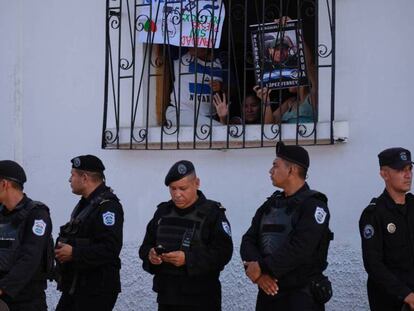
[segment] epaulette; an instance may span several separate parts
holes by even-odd
[[[221,203],[216,201],[212,201],[216,207],[220,210],[226,211],[226,209]]]
[[[328,203],[328,199],[326,195],[323,193],[317,191],[316,190],[313,196],[313,197],[326,203]]]
[[[162,202],[157,205],[157,209],[158,208],[166,207],[171,204],[171,200],[169,201]]]
[[[111,200],[107,199],[102,200],[99,204],[99,206],[100,206],[107,202],[111,202]]]
[[[25,220],[32,210],[37,209],[43,209],[47,211],[48,214],[49,212],[49,208],[43,203],[39,201],[37,201],[29,200],[27,204],[26,208],[22,209],[15,217],[12,221],[16,226],[18,224]]]
[[[313,190],[309,189],[302,192],[292,198],[288,198],[288,205],[291,207],[298,207],[302,206],[302,204],[308,200],[308,199],[313,198],[323,202],[326,204],[328,199],[327,199],[326,195],[318,191]]]
[[[221,203],[213,200],[206,200],[211,203],[218,208],[224,208]]]
[[[371,212],[375,210],[377,205],[377,198],[372,198],[369,204],[366,208],[365,210],[369,212]]]
[[[276,190],[272,195],[267,198],[268,200],[271,199],[277,198],[281,196],[282,195],[282,191]]]

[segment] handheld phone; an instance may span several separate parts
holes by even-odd
[[[158,256],[159,255],[160,255],[166,252],[165,248],[161,245],[159,245],[154,248],[154,249]]]

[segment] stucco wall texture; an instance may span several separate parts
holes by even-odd
[[[222,202],[232,226],[235,248],[233,259],[221,275],[223,287],[223,310],[253,310],[257,290],[244,275],[238,254],[241,236],[247,228],[255,209],[274,191],[267,174],[274,156],[273,148],[219,151],[109,151],[100,149],[104,85],[105,43],[105,1],[95,0],[49,1],[12,0],[2,2],[0,13],[0,41],[3,47],[0,61],[0,159],[14,159],[23,165],[29,178],[25,190],[34,199],[43,201],[51,208],[55,237],[60,224],[64,224],[78,199],[71,194],[67,181],[69,176],[69,160],[76,155],[91,153],[101,157],[107,167],[107,180],[122,200],[125,216],[122,279],[123,291],[119,297],[115,310],[156,310],[156,296],[151,290],[151,276],[143,271],[137,253],[147,223],[159,202],[168,199],[168,192],[163,185],[164,175],[175,160],[188,159],[194,161],[202,182],[202,189],[207,197]],[[327,306],[328,311],[368,311],[365,289],[366,276],[361,260],[358,220],[362,210],[374,196],[382,191],[383,184],[378,174],[377,153],[388,147],[401,145],[413,151],[414,113],[412,83],[414,43],[412,39],[414,0],[348,0],[336,2],[336,51],[335,120],[349,121],[350,137],[346,144],[307,147],[311,158],[309,181],[310,186],[327,194],[331,213],[331,227],[336,236],[330,250],[328,274],[334,286],[334,296]],[[50,284],[48,291],[49,309],[53,311],[59,296],[54,284]]]
[[[329,257],[330,265],[326,271],[333,285],[334,295],[326,307],[327,311],[347,310],[358,311],[367,311],[368,307],[365,289],[366,274],[363,269],[360,252],[351,249],[349,245],[339,245],[333,242],[331,246]],[[152,290],[152,277],[141,268],[141,261],[138,257],[138,248],[141,241],[129,242],[124,245],[122,252],[122,268],[121,272],[122,284],[122,292],[118,298],[115,310],[120,311],[136,311],[157,310],[156,295]],[[222,293],[223,297],[222,301],[223,311],[254,311],[257,289],[242,272],[242,268],[238,244],[236,243],[232,259],[221,274]],[[47,294],[49,310],[54,310],[60,295],[56,288],[56,283],[49,283]]]

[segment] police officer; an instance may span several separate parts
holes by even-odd
[[[22,167],[14,161],[6,160],[0,162],[0,282],[0,298],[4,300],[12,311],[22,310],[26,311],[35,310],[47,310],[46,300],[44,291],[47,286],[46,280],[48,269],[48,264],[53,264],[53,242],[51,238],[52,225],[48,209],[43,203],[33,201],[23,193],[23,186],[26,181],[26,176]],[[49,259],[48,255],[48,246],[49,248]]]
[[[363,262],[368,275],[367,289],[370,307],[372,311],[386,311],[401,310],[404,304],[407,310],[414,310],[414,196],[407,192],[411,189],[412,179],[412,164],[410,151],[403,148],[389,148],[378,154],[380,169],[380,174],[385,183],[385,189],[379,197],[372,199],[371,203],[363,210],[359,223],[362,244]]]
[[[231,259],[233,248],[229,223],[224,213],[225,209],[217,202],[208,200],[199,189],[200,181],[191,162],[183,160],[174,164],[169,171],[165,179],[165,185],[169,187],[171,201],[160,203],[152,219],[148,224],[144,240],[139,250],[139,255],[143,262],[143,269],[154,275],[153,290],[158,293],[159,311],[195,311],[212,311],[221,310],[221,285],[219,279],[220,272]]]
[[[92,155],[83,155],[71,159],[72,166],[71,175],[69,180],[73,193],[81,196],[80,201],[74,209],[69,222],[60,228],[60,232],[55,252],[56,258],[59,264],[60,277],[58,288],[63,292],[57,307],[57,311],[76,310],[113,310],[120,288],[120,274],[121,262],[119,257],[122,246],[123,210],[118,198],[110,188],[106,186],[104,172],[105,168],[100,159]]]
[[[299,146],[286,146],[280,141],[276,147],[276,158],[270,171],[270,177],[274,186],[281,188],[283,192],[277,191],[258,209],[247,232],[242,236],[241,251],[241,257],[244,262],[246,273],[252,282],[258,285],[259,289],[256,306],[256,310],[264,311],[269,310],[298,311],[324,310],[324,303],[330,299],[332,292],[329,280],[322,273],[327,266],[327,253],[332,234],[329,229],[329,213],[326,196],[319,192],[310,189],[305,180],[309,164],[309,157],[307,151]]]

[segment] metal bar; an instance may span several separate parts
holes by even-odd
[[[118,62],[117,66],[118,71],[117,80],[117,104],[118,118],[116,118],[116,123],[117,133],[119,133],[120,120],[120,97],[121,99],[120,81],[121,81],[119,77],[120,77],[121,62],[121,53],[122,23],[122,0],[120,0],[120,10],[119,23],[118,50]],[[118,134],[117,141],[117,147],[119,150],[120,142],[119,136]]]
[[[241,1],[226,0],[228,10],[226,16],[228,20],[227,27],[222,33],[227,33],[227,48],[226,61],[220,62],[220,69],[215,67],[215,57],[213,53],[214,46],[207,47],[211,52],[210,57],[204,61],[210,61],[210,65],[204,64],[202,73],[199,69],[192,73],[182,72],[182,42],[178,48],[179,55],[178,66],[178,79],[172,86],[171,100],[175,100],[177,127],[168,132],[166,126],[165,104],[169,96],[167,88],[170,76],[175,75],[171,59],[172,51],[167,32],[164,33],[164,42],[161,50],[157,53],[157,58],[162,57],[164,64],[163,70],[152,73],[153,64],[154,38],[154,33],[149,31],[143,59],[144,64],[141,71],[137,72],[137,26],[136,22],[139,7],[150,6],[150,20],[154,20],[153,11],[157,21],[160,14],[160,0],[156,11],[152,1],[148,4],[139,4],[140,0],[127,1],[119,0],[119,6],[110,7],[110,0],[106,0],[105,74],[104,99],[101,148],[130,149],[154,149],[154,144],[149,140],[150,120],[150,106],[154,101],[150,95],[154,84],[152,80],[157,77],[158,85],[163,91],[158,100],[162,106],[161,115],[158,119],[161,128],[159,149],[207,149],[211,150],[268,147],[270,142],[282,139],[282,120],[269,126],[265,126],[265,113],[263,103],[260,108],[260,137],[256,143],[247,140],[247,128],[244,104],[251,80],[249,76],[253,70],[246,61],[249,55],[249,16],[248,6],[253,5],[257,16],[252,18],[257,20],[257,24],[262,24],[275,18],[289,15],[293,18],[295,8],[300,29],[313,32],[314,46],[312,52],[314,59],[311,67],[315,66],[316,70],[314,74],[316,80],[312,86],[319,94],[319,70],[326,68],[330,70],[331,81],[329,142],[325,139],[318,139],[318,133],[317,129],[318,119],[314,118],[313,129],[308,132],[307,125],[302,122],[299,107],[304,97],[301,91],[302,86],[297,86],[296,103],[296,130],[293,139],[294,144],[334,144],[335,93],[336,57],[336,0],[326,0],[332,44],[332,48],[330,53],[319,55],[319,46],[326,46],[319,42],[319,10],[323,0],[317,0],[313,1],[315,16],[310,16],[309,25],[303,18],[307,12],[302,10],[305,0],[280,0],[276,3],[272,0],[251,1],[247,0]],[[203,92],[196,88],[194,95],[194,120],[191,139],[183,145],[180,141],[181,123],[180,117],[181,111],[181,77],[194,75],[196,84],[201,78],[201,85],[210,73],[212,78],[216,69],[222,71],[223,78],[227,76],[224,86],[228,105],[233,98],[233,104],[238,103],[243,121],[238,130],[243,129],[241,133],[234,134],[230,118],[233,112],[229,106],[227,117],[223,122],[226,126],[225,136],[217,143],[213,135],[216,131],[214,127],[216,123],[213,119],[215,109],[213,105],[213,89],[210,94],[210,118],[203,118],[202,123],[200,112],[208,109],[201,105]],[[129,142],[122,141],[120,136],[121,110],[130,99],[131,111],[130,120],[131,124]],[[211,24],[207,42],[214,43],[217,39],[214,22],[218,10],[214,5],[215,0],[211,0]],[[144,103],[143,127],[135,133],[135,123],[140,109],[139,101]],[[201,24],[198,0],[194,0],[195,8],[197,12],[189,15],[194,25]],[[200,35],[195,28],[193,35],[195,54],[194,62],[197,63]],[[238,33],[232,17],[238,15],[242,20],[243,33]],[[122,19],[123,13],[128,19],[129,34],[123,34]],[[124,47],[130,42],[131,46],[130,50],[132,54],[130,63],[122,54],[127,52]],[[111,113],[112,109],[112,95],[113,101],[115,129],[107,123],[112,117]],[[148,90],[146,94],[146,99],[142,101],[141,95],[145,92],[142,85],[147,81]],[[118,35],[117,41],[111,46],[111,31],[112,27],[114,31],[113,35]],[[282,91],[278,89],[279,105],[283,104]],[[172,146],[166,135],[176,135]],[[234,12],[238,9],[238,4],[245,7],[240,14]],[[126,90],[129,84],[122,84],[124,80],[132,81],[131,88]],[[331,62],[321,64],[322,60],[332,56]],[[286,28],[281,25],[278,34],[283,35]],[[315,103],[314,112],[318,111],[319,99]],[[180,38],[183,33],[183,26],[180,22]],[[298,43],[302,34],[296,33]],[[239,137],[237,144],[231,137]],[[179,14],[183,14],[183,4],[181,1],[181,10]],[[137,79],[141,72],[140,80],[135,86]],[[306,27],[315,23],[310,30]],[[219,18],[223,14],[220,7]],[[260,59],[263,65],[264,54]],[[166,20],[169,13],[164,12]],[[128,91],[132,97],[125,96]],[[134,4],[134,13],[130,12]],[[300,40],[305,44],[303,36]],[[273,10],[279,12],[273,15]],[[149,67],[144,68],[147,62]],[[168,57],[170,61],[166,63]],[[309,69],[305,71],[309,74]]]
[[[106,4],[105,25],[105,71],[104,100],[103,123],[102,128],[102,132],[101,147],[102,149],[106,148],[106,136],[105,131],[106,133],[107,120],[108,98],[108,84],[109,84],[108,80],[109,66],[109,54],[108,49],[110,49],[109,44],[109,0],[106,0]]]
[[[134,124],[133,114],[134,110],[135,94],[135,77],[136,71],[135,73],[136,57],[135,59],[136,53],[136,45],[135,24],[136,19],[137,13],[136,15],[137,8],[135,4],[136,4],[136,0],[134,0],[134,9],[133,28],[131,28],[131,21],[129,21],[131,38],[133,38],[131,42],[132,51],[132,55],[131,64],[132,73],[131,100],[131,111],[130,122],[131,126],[130,133],[130,149],[134,148],[133,147],[133,132],[135,127]],[[128,12],[130,11],[129,7],[129,3],[128,6]],[[130,14],[127,15],[130,16]]]
[[[331,82],[331,122],[330,126],[331,140],[331,144],[334,144],[334,129],[333,129],[335,114],[335,78],[336,70],[335,72],[336,56],[336,43],[335,39],[336,23],[336,4],[335,0],[332,0],[332,22],[331,26],[332,44],[332,61]]]

